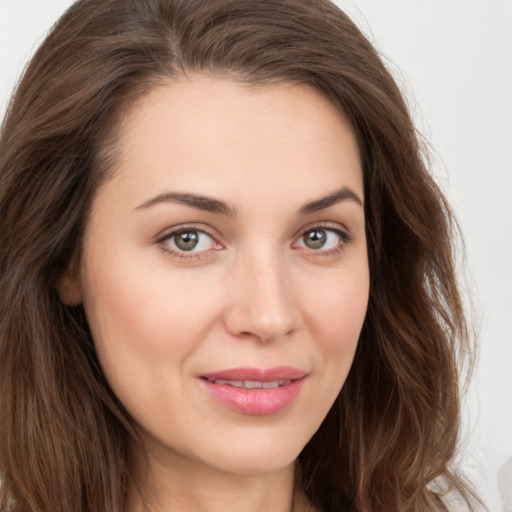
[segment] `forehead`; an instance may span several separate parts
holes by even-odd
[[[200,75],[181,79],[156,87],[129,108],[123,117],[120,129],[120,149],[117,164],[118,185],[128,181],[135,185],[134,191],[162,192],[165,187],[179,188],[196,192],[221,195],[242,190],[261,191],[261,185],[265,183],[268,193],[282,194],[283,184],[292,193],[304,196],[303,200],[347,184],[362,193],[362,176],[357,143],[348,122],[321,94],[311,87],[286,83],[261,86],[252,86],[229,80]]]

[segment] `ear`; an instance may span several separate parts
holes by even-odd
[[[79,265],[76,257],[72,257],[68,267],[58,279],[56,283],[56,289],[62,302],[68,306],[75,306],[82,303],[82,286],[80,272],[80,265]]]

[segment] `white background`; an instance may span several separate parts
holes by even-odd
[[[462,446],[460,458],[463,467],[472,477],[491,512],[503,511],[496,474],[512,454],[512,231],[512,0],[338,0],[338,4],[353,18],[385,56],[388,64],[407,94],[416,122],[433,147],[434,172],[455,208],[465,236],[467,260],[461,275],[467,281],[467,300],[475,305],[475,322],[479,329],[480,356],[466,404],[466,444]],[[0,117],[16,80],[29,57],[50,26],[72,1],[68,0],[0,0]],[[504,490],[512,493],[512,472]],[[506,511],[512,510],[512,502]]]

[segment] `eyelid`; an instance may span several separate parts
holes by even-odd
[[[188,223],[190,224],[177,225],[166,229],[155,237],[155,241],[160,247],[162,251],[178,259],[185,260],[197,260],[212,255],[212,253],[226,247],[226,246],[218,232],[207,225],[202,224]],[[292,248],[299,250],[304,253],[308,253],[308,257],[328,257],[339,253],[355,238],[350,230],[341,224],[327,221],[320,221],[304,226],[293,235],[293,239]],[[205,234],[211,238],[219,247],[197,252],[175,249],[164,243],[166,240],[179,233],[187,230],[200,232]],[[319,229],[328,230],[334,232],[341,238],[341,242],[337,247],[329,249],[313,249],[305,247],[299,247],[296,245],[300,239],[306,233],[315,229]]]
[[[166,229],[155,237],[155,241],[164,252],[178,259],[196,260],[209,255],[213,251],[219,250],[224,247],[224,245],[219,234],[208,226],[201,224],[190,223],[190,224],[177,225]],[[165,241],[178,234],[187,231],[196,231],[205,234],[213,240],[214,244],[220,246],[215,248],[197,252],[175,249],[166,244]]]
[[[302,227],[296,231],[292,238],[296,241],[298,239],[306,233],[316,228],[335,231],[345,238],[348,239],[353,239],[353,234],[348,228],[343,225],[339,223],[328,221],[320,221],[318,222],[313,222],[307,225]]]
[[[307,253],[307,257],[325,257],[337,255],[345,249],[347,245],[353,241],[354,237],[351,231],[344,226],[338,223],[328,222],[314,222],[309,225],[304,227],[293,236],[294,242],[291,246],[303,253]],[[320,229],[335,232],[340,237],[341,241],[335,248],[325,249],[313,249],[297,245],[300,239],[307,233],[315,229]]]

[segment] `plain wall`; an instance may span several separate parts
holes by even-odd
[[[460,457],[463,468],[471,475],[491,512],[504,511],[498,488],[498,471],[512,455],[512,272],[512,83],[512,0],[338,0],[338,4],[351,16],[384,54],[387,62],[406,92],[418,126],[433,148],[433,170],[454,207],[460,221],[466,242],[466,264],[460,275],[467,281],[467,299],[475,305],[475,320],[479,327],[480,356],[465,408],[466,421],[464,435],[467,440]],[[71,2],[67,0],[0,0],[0,117],[16,80],[28,59],[51,25]],[[507,478],[502,486],[512,490],[512,481]]]

